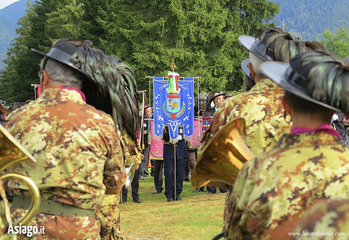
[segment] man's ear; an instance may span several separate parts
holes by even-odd
[[[292,112],[287,102],[285,95],[283,96],[282,96],[281,100],[283,107],[287,114],[291,116],[292,118]]]
[[[42,79],[39,81],[42,81],[42,85],[44,86],[48,85],[48,84],[50,80],[49,81],[49,76],[45,70],[43,70],[42,73]]]
[[[252,78],[255,79],[256,75],[256,74],[253,69],[253,67],[250,61],[248,64],[248,67],[250,71]]]

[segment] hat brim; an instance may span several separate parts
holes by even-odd
[[[223,93],[220,93],[222,94],[219,94],[215,96],[212,97],[210,101],[211,102],[216,98],[220,96],[224,96],[227,94]]]
[[[337,112],[341,112],[341,110],[330,105],[314,99],[311,97],[307,95],[305,91],[287,81],[285,77],[286,70],[289,68],[289,64],[284,63],[280,62],[264,62],[266,63],[262,63],[260,68],[262,73],[273,81],[278,85],[287,91],[297,96],[314,103],[322,106],[336,111]]]
[[[254,37],[245,35],[242,35],[238,37],[240,43],[250,52],[259,58],[264,61],[273,61],[273,58],[265,54],[265,45],[262,43],[261,43],[259,39]]]
[[[251,62],[249,58],[248,58],[244,60],[243,61],[241,64],[241,68],[247,77],[251,79],[253,81],[254,81],[251,75],[250,69],[248,68],[248,64]]]
[[[59,62],[77,71],[82,74],[90,80],[94,81],[91,77],[91,76],[86,73],[73,65],[69,60],[71,57],[71,55],[59,49],[53,47],[53,48],[50,49],[49,53],[46,54],[38,50],[31,48],[31,51],[41,56],[46,57]]]
[[[245,35],[240,35],[238,39],[239,41],[243,46],[244,47],[245,47],[249,52],[251,48],[256,39],[254,37]]]

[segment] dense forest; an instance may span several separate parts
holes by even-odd
[[[108,54],[117,55],[132,67],[135,72],[140,89],[148,89],[148,83],[144,76],[155,75],[166,75],[173,57],[178,71],[182,76],[201,76],[200,89],[207,91],[232,91],[241,89],[242,81],[241,61],[249,55],[237,40],[240,35],[258,35],[265,27],[277,25],[282,29],[282,19],[285,19],[285,30],[304,40],[321,40],[328,50],[333,51],[343,57],[348,55],[349,36],[348,32],[349,8],[346,0],[299,0],[295,1],[277,0],[199,0],[195,1],[181,0],[31,0],[21,0],[0,11],[0,59],[6,59],[0,65],[0,97],[9,101],[24,101],[34,95],[30,83],[38,83],[37,73],[41,59],[29,50],[33,48],[47,52],[55,39],[68,37],[92,40],[95,48],[100,48]],[[17,26],[15,37],[13,30]],[[26,6],[30,6],[25,14]]]
[[[39,82],[37,75],[39,68],[40,57],[31,52],[31,47],[47,53],[54,40],[67,37],[91,40],[96,48],[100,48],[108,54],[116,55],[132,67],[135,73],[139,89],[148,89],[148,83],[144,76],[155,75],[165,76],[170,67],[171,59],[174,58],[178,72],[183,76],[201,76],[200,89],[207,91],[219,91],[240,89],[242,84],[242,72],[240,67],[241,61],[249,55],[237,40],[240,35],[256,35],[268,26],[272,26],[271,21],[279,9],[276,4],[265,0],[256,0],[252,2],[243,0],[199,0],[195,1],[181,0],[65,0],[41,0],[31,4],[26,15],[19,20],[18,36],[8,52],[8,57],[5,61],[6,66],[2,74],[0,90],[0,96],[8,102],[21,101],[32,98],[33,92],[30,84]]]
[[[275,19],[277,26],[282,27],[283,17],[285,20],[285,30],[291,33],[291,34],[299,36],[302,40],[315,40],[323,37],[324,30],[327,29],[334,31],[344,26],[348,28],[349,18],[349,7],[348,0],[298,0],[294,1],[284,0],[272,0],[272,2],[278,3],[280,8],[280,13],[275,16]]]

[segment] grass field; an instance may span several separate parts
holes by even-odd
[[[159,240],[166,239],[187,239],[191,240],[204,239],[211,239],[222,231],[223,221],[223,212],[226,193],[220,193],[213,195],[207,195],[207,192],[193,193],[194,189],[190,182],[184,182],[184,188],[181,195],[182,201],[168,202],[164,194],[164,190],[161,194],[152,194],[155,190],[153,181],[153,177],[148,176],[144,181],[140,180],[140,190],[139,188],[140,199],[144,202],[140,204],[132,203],[131,190],[129,188],[127,203],[120,204],[121,218],[121,224],[122,236],[128,239],[144,239],[142,240],[153,239]]]

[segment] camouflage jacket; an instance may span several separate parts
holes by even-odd
[[[228,213],[224,221],[225,237],[229,239],[289,239],[288,232],[292,232],[294,228],[306,210],[310,208],[314,203],[322,199],[349,198],[349,148],[342,145],[337,137],[321,132],[314,133],[288,134],[283,135],[272,150],[250,161],[245,163],[237,178],[228,206]]]
[[[36,184],[40,190],[42,199],[47,199],[72,205],[86,209],[96,209],[102,201],[106,188],[121,188],[125,180],[124,155],[121,142],[117,137],[115,125],[111,116],[85,103],[78,91],[58,88],[50,88],[45,90],[40,98],[12,113],[9,117],[9,121],[5,126],[9,131],[37,160],[37,164],[29,162],[15,164],[8,168],[8,172],[17,172],[30,177]],[[29,194],[24,185],[16,181],[10,181],[9,186],[15,195]]]
[[[122,132],[123,150],[125,158],[125,166],[128,167],[133,163],[138,164],[142,163],[141,162],[141,154],[142,150],[141,149],[138,140],[137,142],[133,141],[126,131],[127,130],[123,130]]]
[[[349,199],[336,199],[338,200],[326,201],[322,201],[318,203],[306,212],[303,218],[301,219],[296,228],[290,235],[293,235],[292,239],[302,240],[303,239],[307,239],[318,240],[327,238],[330,239],[348,239],[349,233]]]
[[[250,91],[231,97],[229,100],[225,101],[215,114],[210,127],[206,132],[203,140],[203,144],[199,149],[198,155],[205,147],[207,142],[222,128],[228,123],[238,117],[243,117],[246,122],[246,135],[244,139],[251,152],[256,156],[271,149],[281,136],[282,134],[290,132],[290,125],[285,122],[283,115],[284,111],[281,102],[281,97],[283,96],[284,90],[277,86],[275,83],[268,79],[261,79]]]

